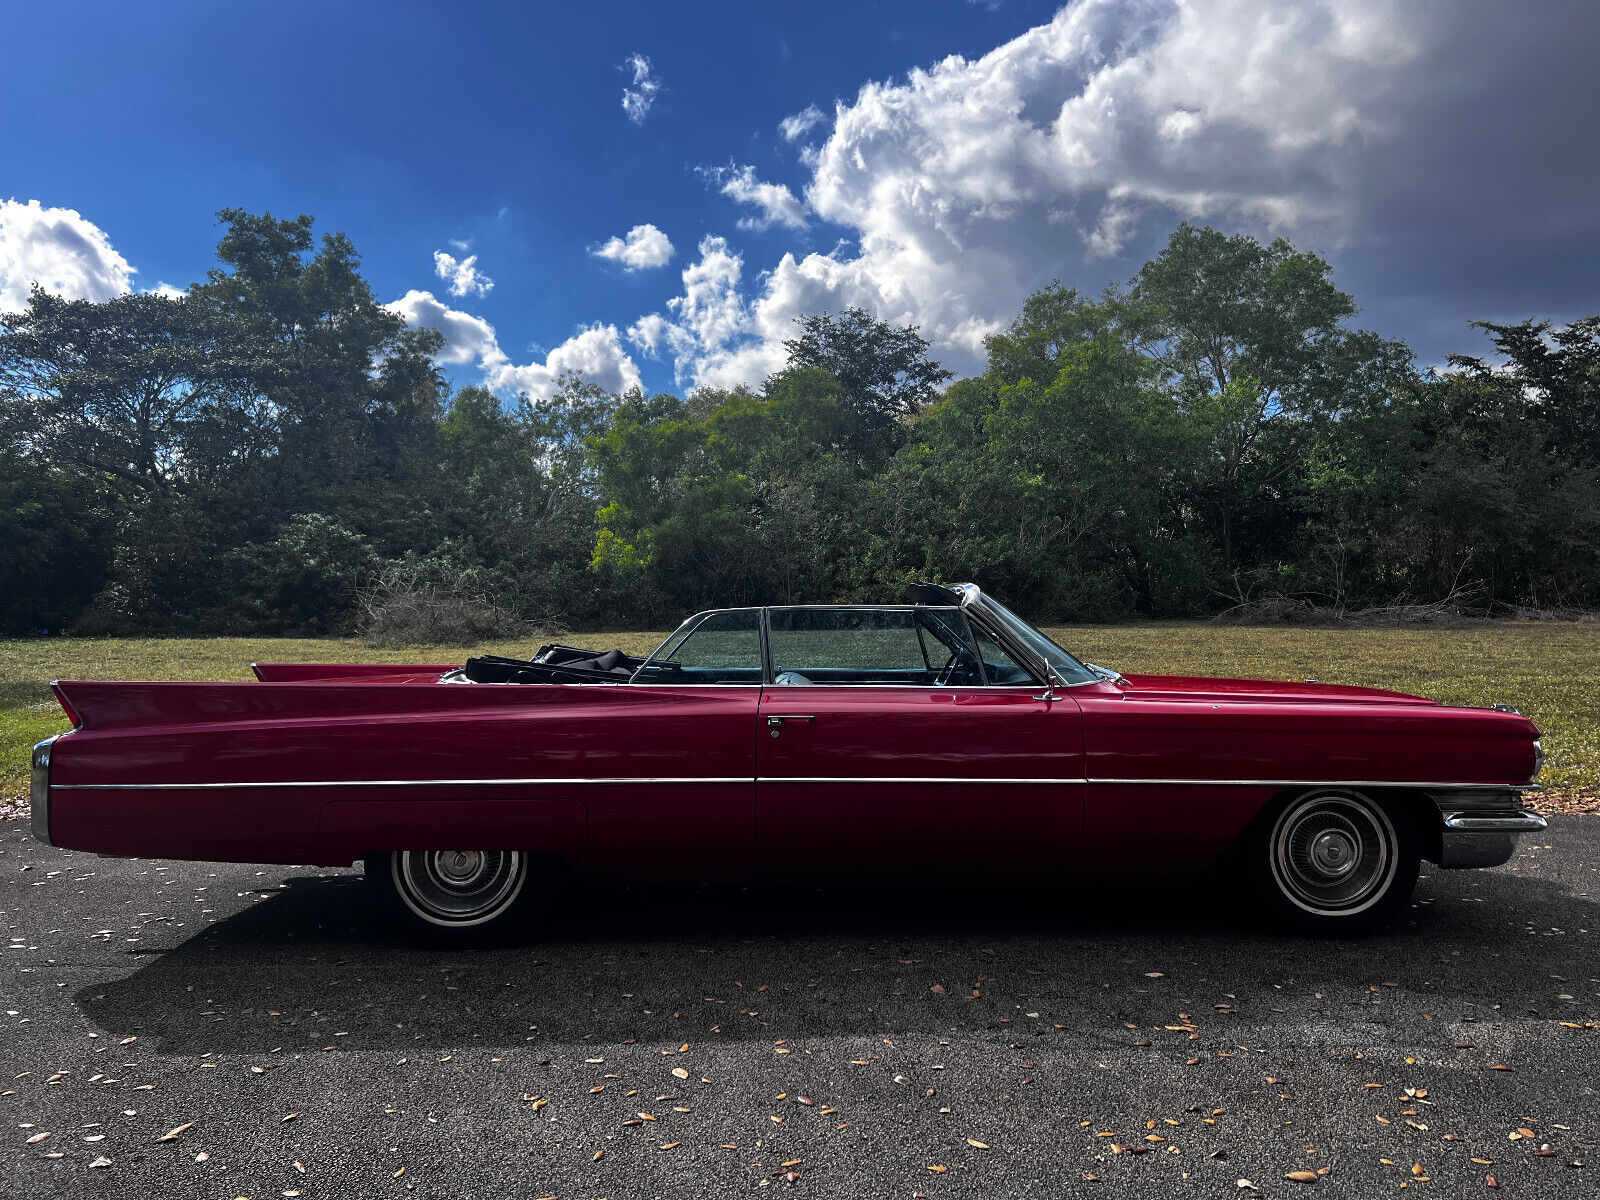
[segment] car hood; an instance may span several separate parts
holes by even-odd
[[[1438,701],[1394,691],[1314,681],[1299,682],[1151,674],[1125,675],[1129,692],[1141,699],[1205,700],[1238,702],[1255,699],[1276,703],[1319,703],[1439,706]]]

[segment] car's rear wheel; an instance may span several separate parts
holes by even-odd
[[[1253,840],[1252,866],[1258,893],[1280,922],[1302,930],[1339,933],[1371,929],[1389,921],[1411,896],[1419,869],[1418,841],[1408,821],[1369,795],[1352,790],[1321,790],[1287,798],[1258,828]]]
[[[530,867],[529,855],[519,851],[493,850],[410,850],[372,854],[365,859],[366,876],[389,912],[415,931],[440,936],[474,936],[506,927],[527,896]]]

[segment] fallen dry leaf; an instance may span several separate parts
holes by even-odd
[[[167,1141],[176,1140],[183,1132],[192,1127],[196,1123],[191,1121],[183,1124],[175,1128],[160,1136],[157,1141]]]
[[[982,1149],[990,1149],[989,1145],[980,1141],[968,1137],[967,1141],[970,1146]]]
[[[1286,1173],[1284,1178],[1299,1182],[1308,1183],[1316,1183],[1319,1177],[1314,1170],[1298,1169]]]

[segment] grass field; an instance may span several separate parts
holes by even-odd
[[[1081,656],[1128,672],[1147,671],[1337,682],[1389,688],[1465,705],[1511,704],[1541,725],[1547,755],[1541,808],[1600,808],[1600,623],[1489,623],[1448,629],[1340,629],[1238,628],[1196,623],[1066,627],[1048,632]],[[258,638],[0,641],[0,815],[15,811],[26,795],[28,752],[33,742],[69,727],[46,685],[51,678],[248,680],[250,661],[377,661],[455,663],[474,653],[527,654],[545,639],[535,636],[525,642],[476,647],[413,647],[377,650],[355,640]],[[661,642],[662,632],[569,635],[571,642],[644,654]]]

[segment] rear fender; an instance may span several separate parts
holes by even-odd
[[[318,818],[323,844],[338,848],[338,857],[352,860],[380,851],[418,849],[503,849],[569,855],[583,852],[587,843],[587,811],[581,800],[553,797],[546,799],[521,798],[452,800],[437,799],[339,800],[324,805]]]

